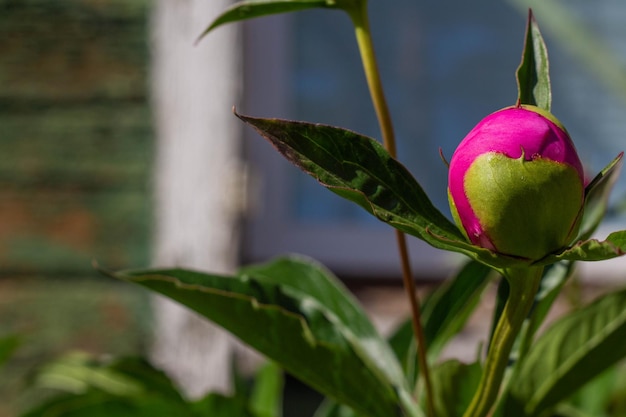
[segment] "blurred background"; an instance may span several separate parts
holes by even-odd
[[[330,266],[364,301],[383,329],[397,323],[406,310],[396,303],[401,285],[391,230],[298,172],[231,115],[231,106],[250,115],[299,119],[346,127],[376,138],[378,133],[349,20],[342,12],[318,10],[265,18],[217,29],[195,47],[196,37],[230,2],[199,0],[0,0],[0,335],[18,334],[23,342],[14,357],[0,372],[0,417],[8,417],[37,400],[22,392],[24,381],[37,365],[75,349],[106,355],[150,354],[167,369],[181,348],[171,342],[183,336],[171,328],[193,319],[170,320],[181,313],[153,301],[141,289],[100,276],[93,268],[93,260],[111,270],[168,264],[226,272],[243,263],[257,262],[285,252],[307,253]],[[397,131],[400,160],[411,170],[440,209],[447,214],[446,169],[439,157],[439,147],[448,158],[464,135],[485,115],[515,103],[517,95],[514,73],[520,60],[528,6],[532,6],[550,51],[554,114],[566,125],[591,176],[626,147],[626,4],[622,0],[529,2],[496,0],[433,2],[369,0],[370,15],[382,76]],[[457,267],[461,259],[410,241],[416,278],[423,287],[435,285]],[[616,261],[581,268],[582,283],[591,287],[624,284],[623,262]],[[598,234],[624,227],[623,204],[626,181],[618,181],[607,221]],[[210,329],[190,344],[212,346],[225,336]],[[200,389],[223,388],[229,380],[216,369],[213,382],[200,383]],[[182,386],[198,385],[183,374],[178,377]],[[224,352],[240,349],[228,339]]]

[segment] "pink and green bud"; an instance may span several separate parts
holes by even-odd
[[[566,130],[552,114],[533,106],[521,105],[500,110],[485,118],[463,139],[450,160],[448,187],[449,201],[454,219],[472,243],[502,254],[534,260],[541,258],[568,245],[577,234],[582,214],[584,199],[584,172],[574,145]]]

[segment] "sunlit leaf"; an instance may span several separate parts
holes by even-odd
[[[438,417],[457,417],[463,414],[470,402],[479,383],[482,373],[482,369],[479,363],[465,364],[455,360],[450,360],[437,365],[432,370],[432,376],[433,390],[435,394],[434,403],[435,412]]]
[[[414,405],[402,401],[408,389],[399,366],[388,346],[380,337],[352,296],[329,271],[309,259],[292,257],[280,259],[265,265],[245,268],[240,274],[230,277],[176,269],[120,272],[113,275],[119,278],[134,282],[173,299],[220,325],[303,381],[319,391],[359,411],[366,416],[387,416],[396,414],[401,406],[408,409]]]
[[[47,364],[40,369],[32,380],[32,389],[47,389],[59,393],[36,407],[26,412],[22,417],[46,417],[50,416],[67,417],[103,417],[113,415],[117,417],[163,417],[175,415],[183,415],[191,417],[200,417],[192,411],[193,407],[185,401],[170,379],[161,371],[154,368],[144,360],[139,358],[123,358],[110,361],[100,361],[86,354],[74,353]]]
[[[559,320],[546,331],[530,349],[504,402],[503,415],[509,417],[525,417],[538,416],[575,392],[583,385],[626,356],[626,289],[603,296],[587,306]]]
[[[448,341],[452,339],[465,325],[467,321],[479,303],[492,271],[489,267],[473,261],[467,263],[454,278],[441,285],[425,302],[423,308],[424,331],[429,351],[429,356],[436,357]]]
[[[250,399],[250,411],[257,417],[281,417],[282,413],[282,408],[283,388],[284,382],[282,369],[273,362],[268,362],[257,371],[253,389]]]
[[[339,404],[329,399],[325,399],[320,406],[316,411],[313,417],[359,417],[359,415],[353,410],[345,405]]]

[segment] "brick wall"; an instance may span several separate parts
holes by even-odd
[[[82,273],[91,270],[91,260],[95,259],[110,267],[144,266],[147,262],[150,215],[149,181],[152,146],[152,136],[147,98],[147,0],[0,0],[0,274],[41,273]]]

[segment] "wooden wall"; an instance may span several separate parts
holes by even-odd
[[[92,271],[91,260],[96,258],[101,264],[112,267],[138,267],[147,265],[150,224],[150,167],[152,155],[152,138],[150,114],[147,102],[147,16],[148,0],[0,0],[0,276],[29,273],[62,274],[79,274]]]

